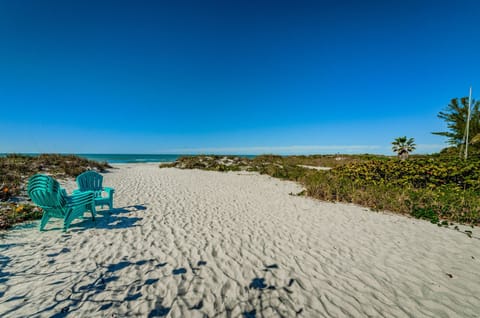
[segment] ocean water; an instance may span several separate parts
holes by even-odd
[[[174,162],[178,158],[182,156],[186,156],[185,154],[181,155],[182,154],[77,154],[78,156],[83,157],[88,159],[102,162],[106,162],[114,164],[117,163],[145,163],[154,162],[152,163],[161,162]],[[254,158],[254,155],[236,155],[239,157]]]
[[[77,154],[78,156],[83,157],[87,159],[101,162],[116,163],[133,163],[166,162],[172,162],[182,155],[168,154]]]
[[[186,155],[174,154],[74,154],[87,159],[96,161],[101,162],[106,162],[114,164],[117,163],[142,163],[173,162],[178,158]],[[237,155],[240,157],[254,158],[254,155]],[[23,155],[35,156],[39,154],[27,153]],[[0,153],[0,157],[8,155],[4,153]]]

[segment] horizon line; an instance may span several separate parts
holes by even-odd
[[[57,154],[96,155],[187,155],[210,154],[219,154],[246,155],[251,156],[263,154],[296,155],[333,154],[381,154],[392,153],[391,146],[369,145],[293,145],[289,146],[267,146],[223,147],[201,147],[195,148],[191,147],[166,149],[161,151],[147,152],[79,152],[65,151],[17,152],[0,152],[0,154],[42,154],[46,153]],[[416,150],[411,154],[423,154],[439,152],[448,145],[434,144],[418,144]],[[324,151],[332,151],[327,153]]]

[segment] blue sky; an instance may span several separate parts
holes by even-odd
[[[472,84],[475,98],[480,91],[480,28],[478,24],[479,1],[333,1],[14,1],[0,1],[0,152],[135,153],[187,153],[206,152],[229,153],[390,153],[390,142],[397,136],[415,137],[419,152],[439,151],[444,145],[444,138],[432,135],[432,131],[445,130],[445,124],[435,116],[454,97],[466,96]]]

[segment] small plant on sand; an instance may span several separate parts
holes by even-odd
[[[23,222],[31,220],[35,220],[41,218],[42,214],[42,210],[34,205],[28,204],[4,203],[0,203],[0,229],[6,229],[17,223]]]
[[[415,217],[416,218],[429,220],[433,223],[435,224],[439,222],[439,218],[437,214],[430,208],[424,209],[426,208],[416,208],[412,210],[411,215]]]

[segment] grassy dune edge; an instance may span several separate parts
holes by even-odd
[[[364,155],[286,156],[265,155],[250,159],[232,156],[212,156],[202,155],[181,157],[175,162],[161,167],[174,167],[182,169],[199,169],[219,171],[252,171],[278,178],[300,182],[306,190],[298,195],[305,195],[318,199],[328,201],[353,203],[376,210],[386,210],[428,220],[441,226],[448,226],[453,222],[475,225],[480,224],[480,159],[472,158],[466,161],[447,156],[436,155],[426,156],[415,156],[405,161],[390,157],[382,156]],[[331,167],[331,170],[318,170],[306,168],[302,165]]]

